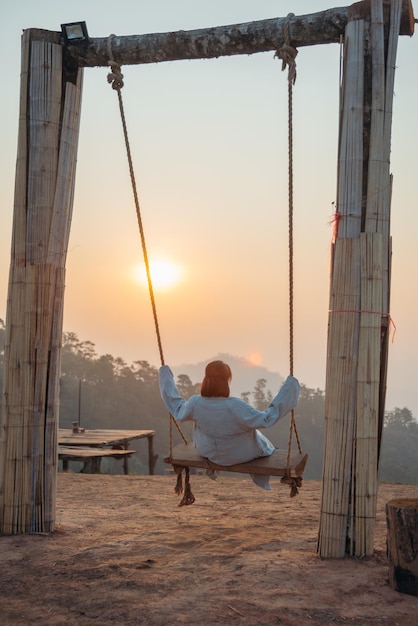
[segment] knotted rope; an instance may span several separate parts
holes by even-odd
[[[281,47],[275,52],[275,58],[278,58],[282,60],[282,72],[288,67],[288,80],[290,87],[294,85],[296,81],[297,72],[296,71],[296,62],[295,60],[298,53],[297,49],[291,46],[290,41],[290,21],[294,14],[289,12],[284,27],[284,32],[285,40]]]
[[[111,69],[107,76],[107,81],[117,93],[127,156],[139,230],[141,241],[148,286],[151,303],[154,322],[161,365],[165,364],[158,318],[147,249],[143,224],[137,190],[135,175],[131,153],[123,102],[121,91],[124,85],[123,77],[120,64],[115,61],[113,57],[112,46],[112,41],[115,35],[110,35],[107,42],[108,64]],[[179,506],[186,504],[192,504],[195,500],[190,488],[189,477],[189,468],[185,468],[185,492],[182,500]],[[170,429],[169,441],[170,447],[170,457],[172,457],[173,438],[172,433],[172,425],[175,425],[184,442],[188,443],[179,425],[172,415],[169,415]],[[183,491],[181,475],[182,468],[175,469],[178,476],[176,489],[176,493],[180,493]],[[182,489],[177,492],[180,483]]]
[[[183,492],[183,496],[178,506],[189,505],[193,504],[195,502],[195,498],[191,490],[189,477],[190,473],[189,467],[185,467],[173,465],[173,469],[177,476],[177,480],[175,488],[175,493],[180,496]],[[184,468],[185,472],[185,483],[183,488],[182,472]]]
[[[294,255],[293,232],[293,215],[294,211],[293,204],[293,86],[295,83],[297,74],[295,61],[298,51],[290,44],[290,20],[295,14],[289,13],[284,28],[285,41],[275,54],[275,58],[282,59],[282,72],[288,67],[288,196],[289,210],[288,214],[289,232],[289,347],[290,375],[293,375],[294,367],[294,299],[293,295],[294,291],[294,268],[293,259]],[[295,478],[290,477],[290,459],[293,433],[295,435],[299,452],[300,454],[302,450],[294,416],[294,411],[292,408],[288,445],[286,475],[281,479],[282,483],[289,484],[290,488],[290,496],[293,497],[298,494],[298,489],[302,483],[301,477]]]

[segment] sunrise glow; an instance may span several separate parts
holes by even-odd
[[[248,358],[248,359],[252,365],[257,366],[259,366],[260,365],[262,361],[262,357],[260,353],[256,352],[253,352]]]
[[[158,259],[160,260],[150,261],[150,272],[153,288],[155,290],[166,290],[174,287],[182,280],[182,272],[179,266],[173,262],[165,259]],[[135,278],[143,285],[147,285],[148,283],[146,268],[144,264],[142,264],[135,269]]]

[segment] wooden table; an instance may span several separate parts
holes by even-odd
[[[130,442],[137,439],[148,438],[148,450],[149,474],[153,476],[156,461],[159,455],[154,455],[153,448],[153,439],[155,434],[155,430],[122,430],[106,429],[102,430],[96,429],[89,430],[79,429],[78,433],[70,429],[59,429],[58,436],[58,446],[64,446],[85,448],[108,448],[116,450],[128,450]],[[125,455],[123,459],[124,469],[124,473],[128,475],[128,459],[129,455]]]

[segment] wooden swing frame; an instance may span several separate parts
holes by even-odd
[[[298,47],[344,42],[338,158],[335,236],[332,243],[326,391],[326,448],[318,545],[320,557],[367,556],[373,552],[378,460],[385,399],[388,352],[391,248],[390,225],[392,178],[389,168],[393,91],[398,35],[413,36],[415,22],[411,0],[363,0],[347,7],[332,8],[313,14],[187,31],[111,37],[111,47],[118,63],[129,65],[252,54],[276,50],[283,44],[285,27],[290,24],[292,45]],[[89,38],[79,42],[65,42],[62,33],[30,28],[22,34],[22,64],[19,132],[5,346],[5,365],[0,444],[0,533],[53,532],[55,525],[57,446],[56,433],[59,409],[59,380],[66,258],[72,214],[84,68],[109,65],[109,37]]]

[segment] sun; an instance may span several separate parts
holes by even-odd
[[[167,290],[176,286],[182,280],[182,270],[175,262],[165,259],[159,259],[157,260],[152,260],[149,262],[152,285],[154,290]],[[136,279],[143,285],[148,285],[148,279],[145,264],[141,264],[136,268],[135,273]]]
[[[258,352],[253,352],[248,358],[249,362],[253,365],[255,366],[259,366],[262,362],[262,357],[260,353]]]

